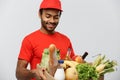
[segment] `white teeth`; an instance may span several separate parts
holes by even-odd
[[[49,25],[48,26],[53,27],[55,26],[51,24],[47,24]]]

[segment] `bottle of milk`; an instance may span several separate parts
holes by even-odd
[[[54,78],[56,80],[65,80],[65,75],[63,67],[60,65],[64,63],[64,60],[58,60],[59,65],[55,73]]]

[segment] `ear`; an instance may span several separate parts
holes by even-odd
[[[39,18],[41,18],[41,15],[39,11],[38,14]]]

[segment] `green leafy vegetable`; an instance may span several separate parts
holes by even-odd
[[[94,80],[98,80],[99,76],[99,75],[96,71],[95,67],[94,67],[87,63],[80,63],[82,64],[78,64],[76,67],[76,69],[78,73],[78,79],[81,80],[87,80],[91,79]]]
[[[49,69],[49,57],[50,59],[49,54],[49,49],[47,48],[45,48],[42,55],[42,59],[40,65],[40,66],[46,68],[48,71]],[[58,50],[56,50],[56,53],[55,51],[57,59],[59,60],[60,58],[60,51]]]
[[[42,55],[42,59],[40,65],[40,66],[48,69],[48,67],[49,63],[48,65],[49,57],[49,51],[46,47],[46,50],[45,48]]]

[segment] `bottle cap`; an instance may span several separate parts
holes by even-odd
[[[58,63],[62,64],[63,62],[64,64],[64,60],[58,60]]]

